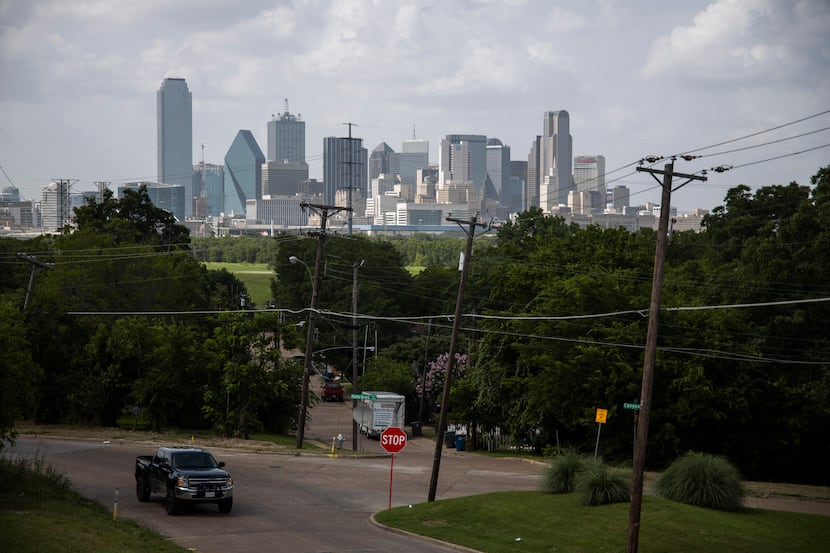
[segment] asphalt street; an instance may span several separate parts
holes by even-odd
[[[381,450],[379,442],[361,437],[358,448],[362,456],[303,452],[298,455],[266,453],[241,449],[210,448],[234,475],[236,489],[233,510],[229,515],[220,515],[214,505],[204,505],[175,516],[167,516],[161,497],[144,504],[135,499],[134,456],[151,453],[160,445],[180,445],[111,440],[86,441],[50,438],[21,437],[13,451],[14,455],[40,455],[75,482],[80,492],[111,509],[118,494],[118,514],[153,528],[183,547],[204,553],[253,552],[313,552],[317,553],[432,552],[458,551],[452,547],[381,528],[371,523],[371,515],[390,506],[390,476],[392,507],[426,502],[434,458],[434,441],[424,438],[410,439],[405,449],[395,456],[394,471],[390,471],[392,459]],[[537,490],[543,465],[517,459],[495,459],[445,448],[441,459],[436,498],[440,499],[503,490]],[[306,438],[328,445],[338,433],[347,438],[344,447],[351,448],[351,402],[320,404],[313,409]],[[513,539],[506,528],[505,540]]]

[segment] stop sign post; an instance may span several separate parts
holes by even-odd
[[[382,431],[380,438],[380,443],[382,448],[391,455],[390,471],[389,500],[388,509],[391,510],[392,500],[392,480],[395,454],[401,451],[407,445],[407,435],[400,427],[388,427]]]

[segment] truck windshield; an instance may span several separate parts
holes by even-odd
[[[174,468],[184,469],[191,468],[216,468],[217,464],[212,455],[206,452],[182,452],[174,455],[172,459]]]

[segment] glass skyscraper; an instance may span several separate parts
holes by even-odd
[[[223,213],[244,214],[247,200],[252,199],[261,199],[262,167],[265,162],[265,157],[250,130],[240,130],[225,156],[224,171],[224,198]]]
[[[305,163],[305,124],[300,115],[293,115],[289,113],[286,99],[284,112],[278,116],[272,116],[272,120],[267,123],[267,160],[278,163]]]
[[[325,190],[324,200],[327,205],[335,205],[335,197],[338,190],[351,188],[359,193],[359,197],[367,197],[368,183],[367,175],[368,155],[367,149],[362,146],[362,139],[354,138],[324,137],[323,169]]]
[[[157,92],[157,182],[167,184],[177,184],[185,187],[185,197],[189,199],[193,197],[192,184],[192,97],[184,78],[165,78]],[[185,204],[185,215],[189,217],[192,213],[192,202],[188,201]]]

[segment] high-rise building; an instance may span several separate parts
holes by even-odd
[[[487,137],[483,135],[452,134],[441,140],[439,152],[439,188],[450,182],[465,184],[470,184],[475,197],[483,198],[486,173],[487,169],[486,155]]]
[[[426,154],[428,160],[429,154],[429,141],[420,139],[412,139],[403,141],[402,146],[402,153],[417,153]]]
[[[157,92],[157,183],[183,185],[187,199],[193,197],[192,184],[192,97],[184,78],[165,78]],[[192,215],[192,202],[187,202],[184,213],[187,217]]]
[[[308,180],[309,170],[307,163],[287,163],[268,161],[262,166],[262,196],[294,196],[300,193],[302,183]]]
[[[217,216],[224,211],[224,166],[220,165],[207,163],[203,164],[193,165],[193,195],[199,198],[195,205],[204,206],[204,213],[194,207],[194,216],[201,218],[208,215]]]
[[[573,170],[574,191],[578,193],[589,192],[595,192],[594,201],[590,207],[594,210],[600,210],[604,209],[606,201],[605,172],[605,157],[601,155],[593,155],[591,156],[578,156],[574,157]]]
[[[289,113],[288,100],[286,99],[283,113],[278,116],[272,115],[272,120],[267,123],[267,160],[278,163],[305,163],[305,122],[301,120],[301,114],[293,115]]]
[[[54,181],[42,189],[42,198],[41,202],[42,218],[42,225],[44,232],[61,232],[64,226],[70,223],[71,214],[70,211],[70,181],[66,179],[60,179]]]
[[[541,173],[540,156],[542,139],[541,135],[537,135],[528,154],[527,171],[525,203],[524,209],[526,210],[531,207],[540,207],[539,199],[540,197]]]
[[[550,211],[560,205],[567,204],[568,192],[572,190],[572,139],[569,129],[569,114],[566,110],[544,112],[543,133],[541,139],[540,164],[540,193],[539,197],[540,207],[545,211]]]
[[[223,212],[227,214],[244,215],[247,199],[261,199],[262,166],[265,162],[265,157],[250,130],[240,130],[225,156],[224,161],[224,193]]]
[[[325,190],[324,201],[327,205],[335,205],[336,194],[338,190],[351,188],[353,192],[357,192],[358,197],[366,198],[368,190],[367,168],[368,162],[368,150],[362,146],[362,139],[354,138],[324,137],[323,170]]]
[[[528,175],[528,162],[523,160],[510,160],[510,178],[508,182],[507,188],[502,190],[502,203],[509,213],[517,213],[527,210],[526,196]]]
[[[369,180],[372,181],[377,178],[382,174],[389,176],[391,173],[391,155],[395,152],[386,142],[382,142],[372,150],[368,160],[369,166]],[[377,191],[372,191],[373,195]]]
[[[488,188],[492,185],[492,190],[485,190],[485,197],[492,197],[502,202],[502,194],[508,184],[510,176],[510,161],[511,151],[510,146],[502,143],[502,141],[496,138],[492,138],[487,141],[486,154],[486,164]]]

